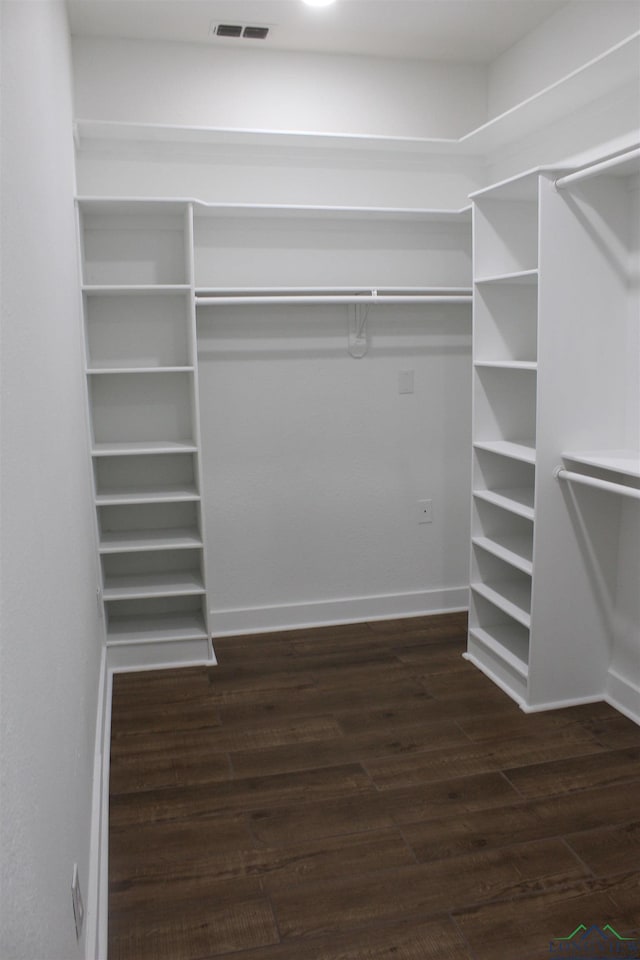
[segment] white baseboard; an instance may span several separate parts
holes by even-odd
[[[211,610],[212,637],[273,632],[376,620],[393,619],[466,610],[468,606],[468,586],[406,593],[345,598],[325,601],[232,609]]]
[[[107,649],[103,646],[99,674],[94,757],[89,872],[87,887],[85,942],[85,960],[107,960],[107,933],[105,904],[107,895],[108,871],[107,857],[108,851],[108,780],[109,746],[111,722],[111,676],[107,666]]]
[[[608,704],[640,726],[640,687],[610,668],[608,675],[605,699]]]

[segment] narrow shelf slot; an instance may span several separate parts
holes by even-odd
[[[114,576],[105,579],[103,595],[105,601],[204,594],[205,590],[200,573],[186,571],[181,572],[177,572]]]
[[[163,642],[207,638],[207,631],[202,614],[178,614],[166,614],[156,618],[149,619],[143,615],[123,617],[110,617],[107,635],[107,641],[109,645],[126,644],[140,642]]]
[[[81,289],[87,295],[96,297],[103,296],[110,298],[120,295],[142,295],[146,294],[163,295],[183,293],[190,293],[192,285],[183,283],[175,284],[155,283],[139,284],[115,283],[111,284],[107,283],[83,283]]]
[[[503,534],[499,537],[475,536],[471,539],[473,544],[504,561],[513,567],[530,576],[532,575],[533,569],[531,549],[532,548],[531,539],[523,536]]]
[[[131,487],[126,489],[116,488],[103,488],[96,496],[96,506],[145,504],[200,501],[200,496],[194,485],[186,486],[177,484],[164,486]]]
[[[495,625],[488,627],[470,627],[469,634],[484,647],[501,659],[524,680],[528,678],[529,667],[528,663],[529,655],[529,643],[528,636],[515,625]]]
[[[107,366],[103,367],[97,366],[87,367],[86,372],[88,376],[115,375],[119,376],[123,375],[140,374],[144,375],[153,374],[182,373],[194,373],[194,366],[123,366],[113,367]]]
[[[510,580],[504,580],[488,583],[484,583],[479,581],[471,583],[471,589],[526,628],[530,628],[530,590],[523,585]]]
[[[512,285],[533,285],[537,283],[538,279],[538,268],[530,268],[532,269],[520,270],[511,272],[499,273],[491,275],[478,277],[474,281],[476,285],[487,285],[491,284]]]
[[[519,487],[490,490],[474,489],[473,496],[530,521],[534,521],[534,493],[533,488]]]
[[[101,535],[99,549],[101,554],[162,550],[175,550],[201,548],[203,544],[201,536],[196,528],[155,528],[150,529],[110,532],[106,532]]]
[[[502,440],[494,441],[477,441],[473,444],[474,448],[533,465],[536,461],[536,456],[535,441],[517,442]]]
[[[537,371],[537,362],[533,361],[501,360],[478,360],[474,362],[474,367],[510,370]]]

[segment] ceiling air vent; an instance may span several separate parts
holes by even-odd
[[[218,24],[216,31],[216,35],[224,37],[241,37],[242,33],[242,25]]]
[[[235,38],[256,39],[263,40],[267,38],[270,28],[267,26],[262,26],[221,23],[216,26],[214,21],[210,27],[210,33],[220,37],[229,38]]]
[[[265,40],[269,32],[269,27],[251,26],[245,26],[243,33],[244,38]]]

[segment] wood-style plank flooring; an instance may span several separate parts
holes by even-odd
[[[215,644],[220,666],[119,675],[114,679],[110,795],[109,960],[400,960],[537,960],[548,955],[550,939],[569,935],[580,923],[612,926],[625,937],[640,934],[640,728],[603,704],[528,716],[463,658],[466,618],[454,614],[221,640]]]

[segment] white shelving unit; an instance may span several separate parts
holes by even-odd
[[[186,659],[211,659],[205,564],[205,532],[202,518],[192,242],[192,212],[189,203],[89,199],[78,200],[85,326],[86,364],[97,528],[102,575],[101,591],[109,647],[161,644],[183,644]]]
[[[577,171],[564,172],[556,179],[550,171],[535,171],[474,194],[474,442],[470,624],[467,656],[528,711],[605,698],[640,723],[640,640],[636,603],[640,553],[638,505],[640,482],[640,302],[640,151],[636,148]]]
[[[458,210],[212,203],[186,198],[83,198],[78,199],[81,244],[87,376],[96,513],[108,644],[117,649],[163,643],[175,661],[180,644],[190,659],[211,657],[203,491],[195,308],[204,320],[218,317],[218,311],[232,309],[234,320],[262,316],[269,304],[292,311],[313,304],[351,311],[358,350],[366,340],[364,307],[383,312],[384,322],[393,322],[399,308],[421,310],[427,324],[434,306],[441,323],[450,310],[467,312],[471,303],[471,207]]]
[[[468,656],[483,667],[523,705],[527,700],[531,627],[537,443],[538,252],[539,244],[538,174],[533,174],[474,195],[474,329],[472,519],[471,594]]]

